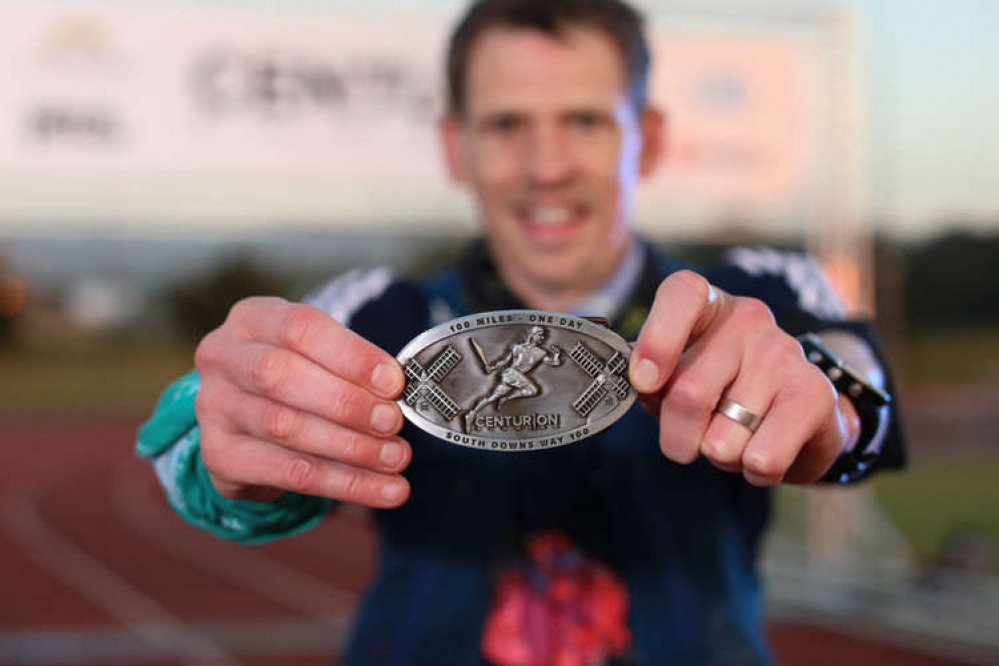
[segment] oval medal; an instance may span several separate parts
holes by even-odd
[[[405,371],[406,385],[398,402],[405,416],[417,426],[449,443],[494,451],[519,451],[544,449],[578,442],[607,428],[628,410],[637,396],[626,375],[631,351],[627,342],[602,324],[572,315],[530,310],[508,310],[483,313],[454,319],[422,333],[405,346],[397,358]]]

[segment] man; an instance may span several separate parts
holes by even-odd
[[[648,56],[638,15],[617,0],[483,0],[474,4],[455,31],[448,51],[449,110],[439,126],[449,173],[474,193],[485,236],[459,265],[415,286],[382,270],[351,272],[325,286],[305,306],[270,297],[242,300],[196,350],[196,373],[169,388],[139,439],[138,452],[152,458],[172,504],[190,521],[226,538],[253,543],[300,532],[317,523],[335,502],[351,502],[378,509],[382,561],[345,656],[345,664],[481,664],[483,629],[492,607],[498,573],[516,565],[529,535],[555,529],[627,586],[629,643],[620,663],[647,664],[766,663],[755,555],[767,514],[767,486],[818,481],[835,464],[837,479],[860,476],[854,449],[870,454],[883,445],[897,463],[897,432],[884,437],[885,409],[875,429],[806,357],[793,335],[816,330],[874,384],[886,382],[863,326],[825,319],[800,307],[801,296],[781,271],[753,272],[745,260],[724,266],[709,279],[671,264],[636,238],[630,226],[636,181],[653,170],[666,151],[665,118],[645,100]],[[636,339],[628,375],[646,410],[635,407],[613,427],[581,444],[538,453],[507,455],[452,447],[407,425],[394,401],[404,387],[403,373],[392,355],[418,333],[455,315],[519,306],[608,317],[625,339]]]

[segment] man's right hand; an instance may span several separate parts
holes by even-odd
[[[412,454],[409,444],[396,436],[403,424],[402,412],[393,401],[405,387],[402,369],[393,357],[316,308],[271,297],[256,297],[241,301],[232,308],[224,324],[204,338],[195,353],[195,365],[202,381],[195,407],[201,434],[201,455],[217,491],[226,498],[271,501],[287,491],[330,498],[378,508],[396,507],[408,499],[409,485],[399,473],[409,464]]]

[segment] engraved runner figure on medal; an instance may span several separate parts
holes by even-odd
[[[475,338],[469,338],[469,343],[481,363],[483,370],[486,374],[491,374],[500,368],[504,368],[492,390],[481,398],[464,416],[465,433],[471,432],[474,419],[478,412],[491,403],[495,403],[495,411],[499,411],[505,401],[536,396],[541,392],[540,386],[527,376],[542,363],[552,366],[560,366],[562,349],[555,345],[548,348],[542,347],[547,334],[542,326],[533,326],[528,331],[523,342],[513,343],[504,355],[492,362],[488,361],[481,346]]]

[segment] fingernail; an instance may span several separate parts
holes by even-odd
[[[658,384],[659,376],[659,367],[655,362],[647,358],[640,358],[634,368],[632,375],[633,383],[637,391],[646,392],[654,390]]]
[[[389,442],[382,447],[379,458],[382,465],[390,468],[394,468],[400,464],[404,456],[403,448],[400,444],[393,442]]]
[[[382,498],[387,502],[393,503],[398,501],[403,495],[405,491],[404,485],[399,482],[396,481],[392,482],[388,482],[382,486],[381,493]]]
[[[388,396],[394,395],[398,390],[402,382],[401,373],[395,364],[386,362],[378,365],[371,374],[371,384],[380,394]]]
[[[395,430],[397,423],[396,409],[390,405],[384,404],[379,404],[371,411],[370,421],[371,427],[376,431],[382,433],[389,433]]]
[[[747,482],[755,486],[762,487],[767,487],[777,485],[777,481],[769,477],[761,475],[743,468],[742,473]]]

